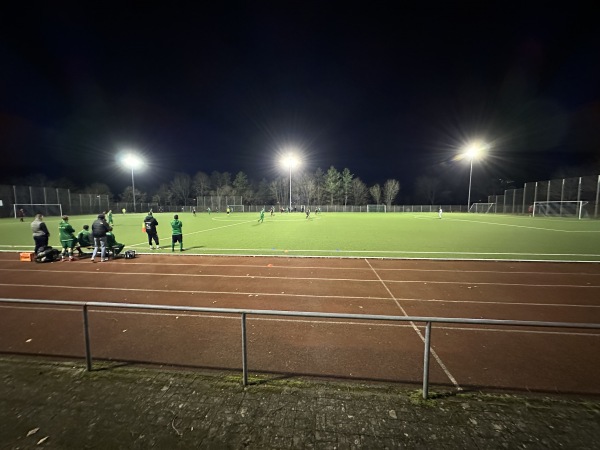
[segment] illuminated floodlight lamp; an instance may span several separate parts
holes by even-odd
[[[468,194],[468,199],[467,210],[470,210],[471,200],[472,173],[473,169],[473,160],[482,158],[484,152],[488,149],[488,145],[482,142],[478,141],[467,145],[463,152],[463,156],[469,159],[470,163],[469,187]]]
[[[131,169],[132,185],[133,209],[134,212],[136,212],[135,187],[134,180],[134,170],[140,168],[143,164],[143,160],[137,155],[133,153],[129,152],[122,157],[122,162],[124,166]]]
[[[292,210],[292,169],[296,167],[300,164],[300,161],[294,153],[290,152],[281,158],[281,162],[282,166],[289,169],[289,212],[293,211]]]

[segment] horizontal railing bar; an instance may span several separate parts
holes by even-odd
[[[90,307],[103,308],[138,309],[151,310],[178,311],[218,313],[227,314],[266,315],[274,316],[303,317],[362,320],[443,323],[462,324],[495,325],[509,326],[532,327],[574,328],[583,329],[600,329],[600,324],[588,323],[553,322],[492,319],[453,318],[418,316],[401,316],[334,313],[250,309],[226,308],[216,308],[185,306],[104,302],[86,302],[51,300],[19,299],[8,299],[0,298],[0,303],[42,304],[46,305]]]

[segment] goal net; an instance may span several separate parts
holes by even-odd
[[[542,201],[538,202],[534,202],[532,210],[532,216],[569,217],[575,217],[579,219],[585,216],[586,213],[583,207],[588,203],[584,201]]]
[[[496,211],[496,203],[473,203],[470,208],[468,212],[477,213],[495,213]]]
[[[244,205],[228,205],[228,208],[229,206],[231,212],[245,212],[245,210]]]
[[[369,205],[368,203],[367,208],[367,212],[381,212],[385,213],[386,211],[386,205],[384,204],[373,204]]]
[[[23,216],[31,218],[40,213],[48,217],[55,216],[59,217],[63,215],[62,206],[60,203],[56,204],[18,204],[14,204],[14,214],[15,218],[19,218],[21,216],[20,211],[22,210]]]

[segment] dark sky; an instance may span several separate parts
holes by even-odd
[[[125,148],[137,149],[149,164],[136,175],[136,185],[148,190],[179,172],[245,171],[251,179],[272,178],[285,171],[277,166],[278,155],[287,145],[300,149],[305,170],[346,168],[369,184],[395,178],[409,191],[417,175],[453,176],[468,184],[468,162],[452,160],[469,139],[482,139],[491,145],[486,160],[476,164],[475,176],[530,181],[552,177],[560,166],[589,164],[586,172],[597,173],[600,144],[600,33],[592,3],[562,2],[560,9],[523,2],[417,2],[424,6],[397,6],[408,2],[284,1],[271,2],[77,2],[27,2],[24,7],[0,6],[0,147],[4,156],[0,171],[3,180],[40,171],[53,179],[65,176],[82,185],[98,181],[107,183],[117,193],[131,183],[127,171],[116,165],[116,155]]]

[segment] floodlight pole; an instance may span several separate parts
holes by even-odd
[[[468,197],[467,212],[468,212],[470,208],[471,192],[472,177],[473,163],[473,157],[471,157],[470,162],[470,169],[469,184]]]
[[[133,211],[135,214],[136,210],[135,191],[134,176],[134,169],[132,164],[131,168],[132,180],[132,188],[133,206]]]
[[[289,204],[289,211],[291,214],[292,208],[292,163],[290,159],[289,164],[290,181]]]

